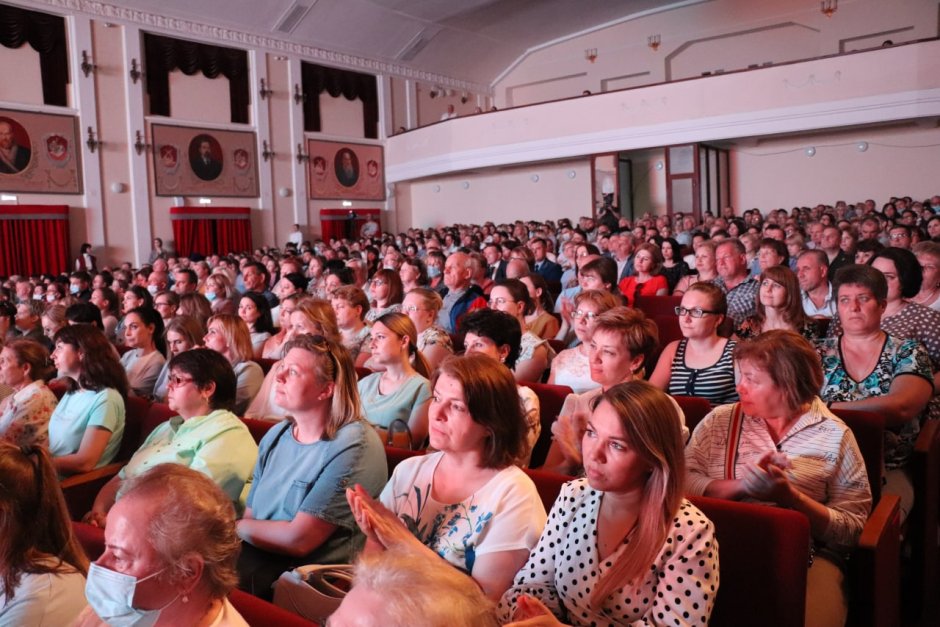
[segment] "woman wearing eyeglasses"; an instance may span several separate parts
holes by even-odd
[[[597,317],[606,311],[618,306],[617,298],[609,292],[598,290],[587,290],[579,293],[574,300],[575,305],[571,315],[578,344],[562,351],[553,359],[548,384],[570,386],[575,393],[582,393],[599,386],[591,377],[589,355],[590,343]]]
[[[650,358],[658,343],[658,330],[654,322],[645,316],[642,311],[626,307],[616,307],[597,317],[590,343],[590,365],[591,377],[600,386],[582,394],[572,394],[567,397],[557,420],[552,426],[553,440],[543,468],[570,475],[578,474],[582,466],[581,445],[593,400],[617,384],[632,381]],[[676,411],[684,425],[684,416],[680,410]]]
[[[147,438],[130,460],[100,491],[90,512],[85,515],[84,522],[103,528],[123,482],[161,463],[176,463],[195,469],[212,479],[237,506],[245,483],[251,475],[259,449],[244,423],[232,413],[236,397],[236,378],[231,365],[219,352],[209,349],[195,348],[181,353],[171,359],[168,381],[168,405],[179,414],[157,427]]]
[[[387,269],[381,269],[374,275],[370,283],[370,288],[373,299],[370,307],[365,317],[365,322],[370,324],[387,313],[400,312],[404,292],[400,276],[395,270]]]
[[[671,342],[662,352],[656,367],[649,379],[650,383],[672,395],[695,396],[705,398],[715,406],[738,401],[732,355],[736,342],[720,336],[717,332],[726,315],[727,305],[725,294],[718,287],[710,283],[695,283],[686,291],[676,312],[684,339]]]
[[[454,353],[454,347],[449,334],[441,327],[437,325],[437,316],[443,305],[443,299],[437,292],[428,288],[415,288],[407,293],[402,305],[402,310],[414,323],[417,333],[417,347],[427,361],[430,371],[434,372],[443,359]]]
[[[300,335],[286,343],[284,359],[276,367],[276,403],[288,413],[288,418],[269,430],[262,440],[244,516],[237,524],[238,534],[244,542],[238,565],[241,588],[258,596],[270,599],[272,583],[285,571],[299,565],[315,563],[349,563],[365,542],[346,501],[345,489],[359,483],[373,497],[380,493],[388,477],[384,451],[378,435],[363,418],[353,362],[341,344],[320,336]]]
[[[513,372],[517,381],[540,381],[544,372],[549,366],[555,354],[547,342],[528,330],[524,317],[534,310],[527,287],[517,279],[507,279],[494,286],[490,294],[489,308],[508,313],[518,320],[523,334],[519,354]]]

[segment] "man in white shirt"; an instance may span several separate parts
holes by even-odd
[[[828,272],[828,257],[824,251],[818,249],[802,251],[797,260],[796,273],[801,291],[803,308],[807,316],[814,318],[833,318],[835,314],[835,304],[832,291],[832,286],[827,276]]]
[[[302,243],[303,235],[300,229],[300,224],[294,224],[293,229],[288,238],[288,243],[294,245],[298,250]]]

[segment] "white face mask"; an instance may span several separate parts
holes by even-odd
[[[177,596],[162,608],[154,610],[142,610],[132,607],[137,584],[159,575],[165,568],[143,578],[138,578],[111,570],[92,562],[89,568],[85,590],[86,598],[89,604],[98,616],[111,627],[153,627],[163,610],[177,600]]]
[[[154,296],[158,293],[159,289],[156,285],[149,285],[148,284],[147,289],[150,294]]]

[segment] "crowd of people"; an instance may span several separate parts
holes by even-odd
[[[236,586],[268,600],[281,573],[310,563],[358,563],[356,584],[331,624],[358,613],[388,609],[375,598],[394,569],[407,570],[398,581],[430,581],[443,604],[470,577],[480,590],[473,603],[447,602],[441,624],[556,624],[707,623],[721,578],[714,525],[685,496],[702,495],[793,508],[809,518],[815,556],[807,578],[807,625],[843,625],[848,610],[842,572],[873,504],[868,478],[855,438],[833,410],[864,409],[885,415],[885,490],[900,496],[903,516],[915,500],[908,465],[920,426],[940,413],[940,195],[923,201],[895,197],[879,208],[874,201],[737,213],[730,207],[700,220],[681,214],[622,219],[608,209],[596,218],[439,227],[356,240],[302,242],[228,255],[173,257],[157,239],[148,264],[97,268],[90,246],[67,276],[11,276],[0,290],[0,624],[151,619],[157,624],[244,625],[225,596]],[[167,404],[175,416],[152,432],[98,495],[83,521],[104,529],[107,551],[91,565],[74,539],[58,482],[115,462],[124,435],[127,399],[133,396]],[[545,381],[573,389],[553,425],[545,467],[572,476],[548,513],[526,471],[541,433],[539,398],[529,386]],[[644,302],[674,295],[677,336],[667,335],[644,310]],[[704,397],[714,409],[690,434],[674,396]],[[426,451],[388,471],[383,445]],[[242,417],[273,421],[257,444]]]

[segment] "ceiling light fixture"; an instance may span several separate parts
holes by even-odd
[[[589,48],[585,50],[585,57],[590,63],[594,63],[598,56],[598,52],[597,48]]]
[[[656,35],[652,35],[648,37],[648,46],[654,51],[658,51],[661,44],[661,35],[657,34]]]
[[[838,0],[822,0],[821,5],[821,11],[827,18],[831,18],[837,10],[838,6]]]

